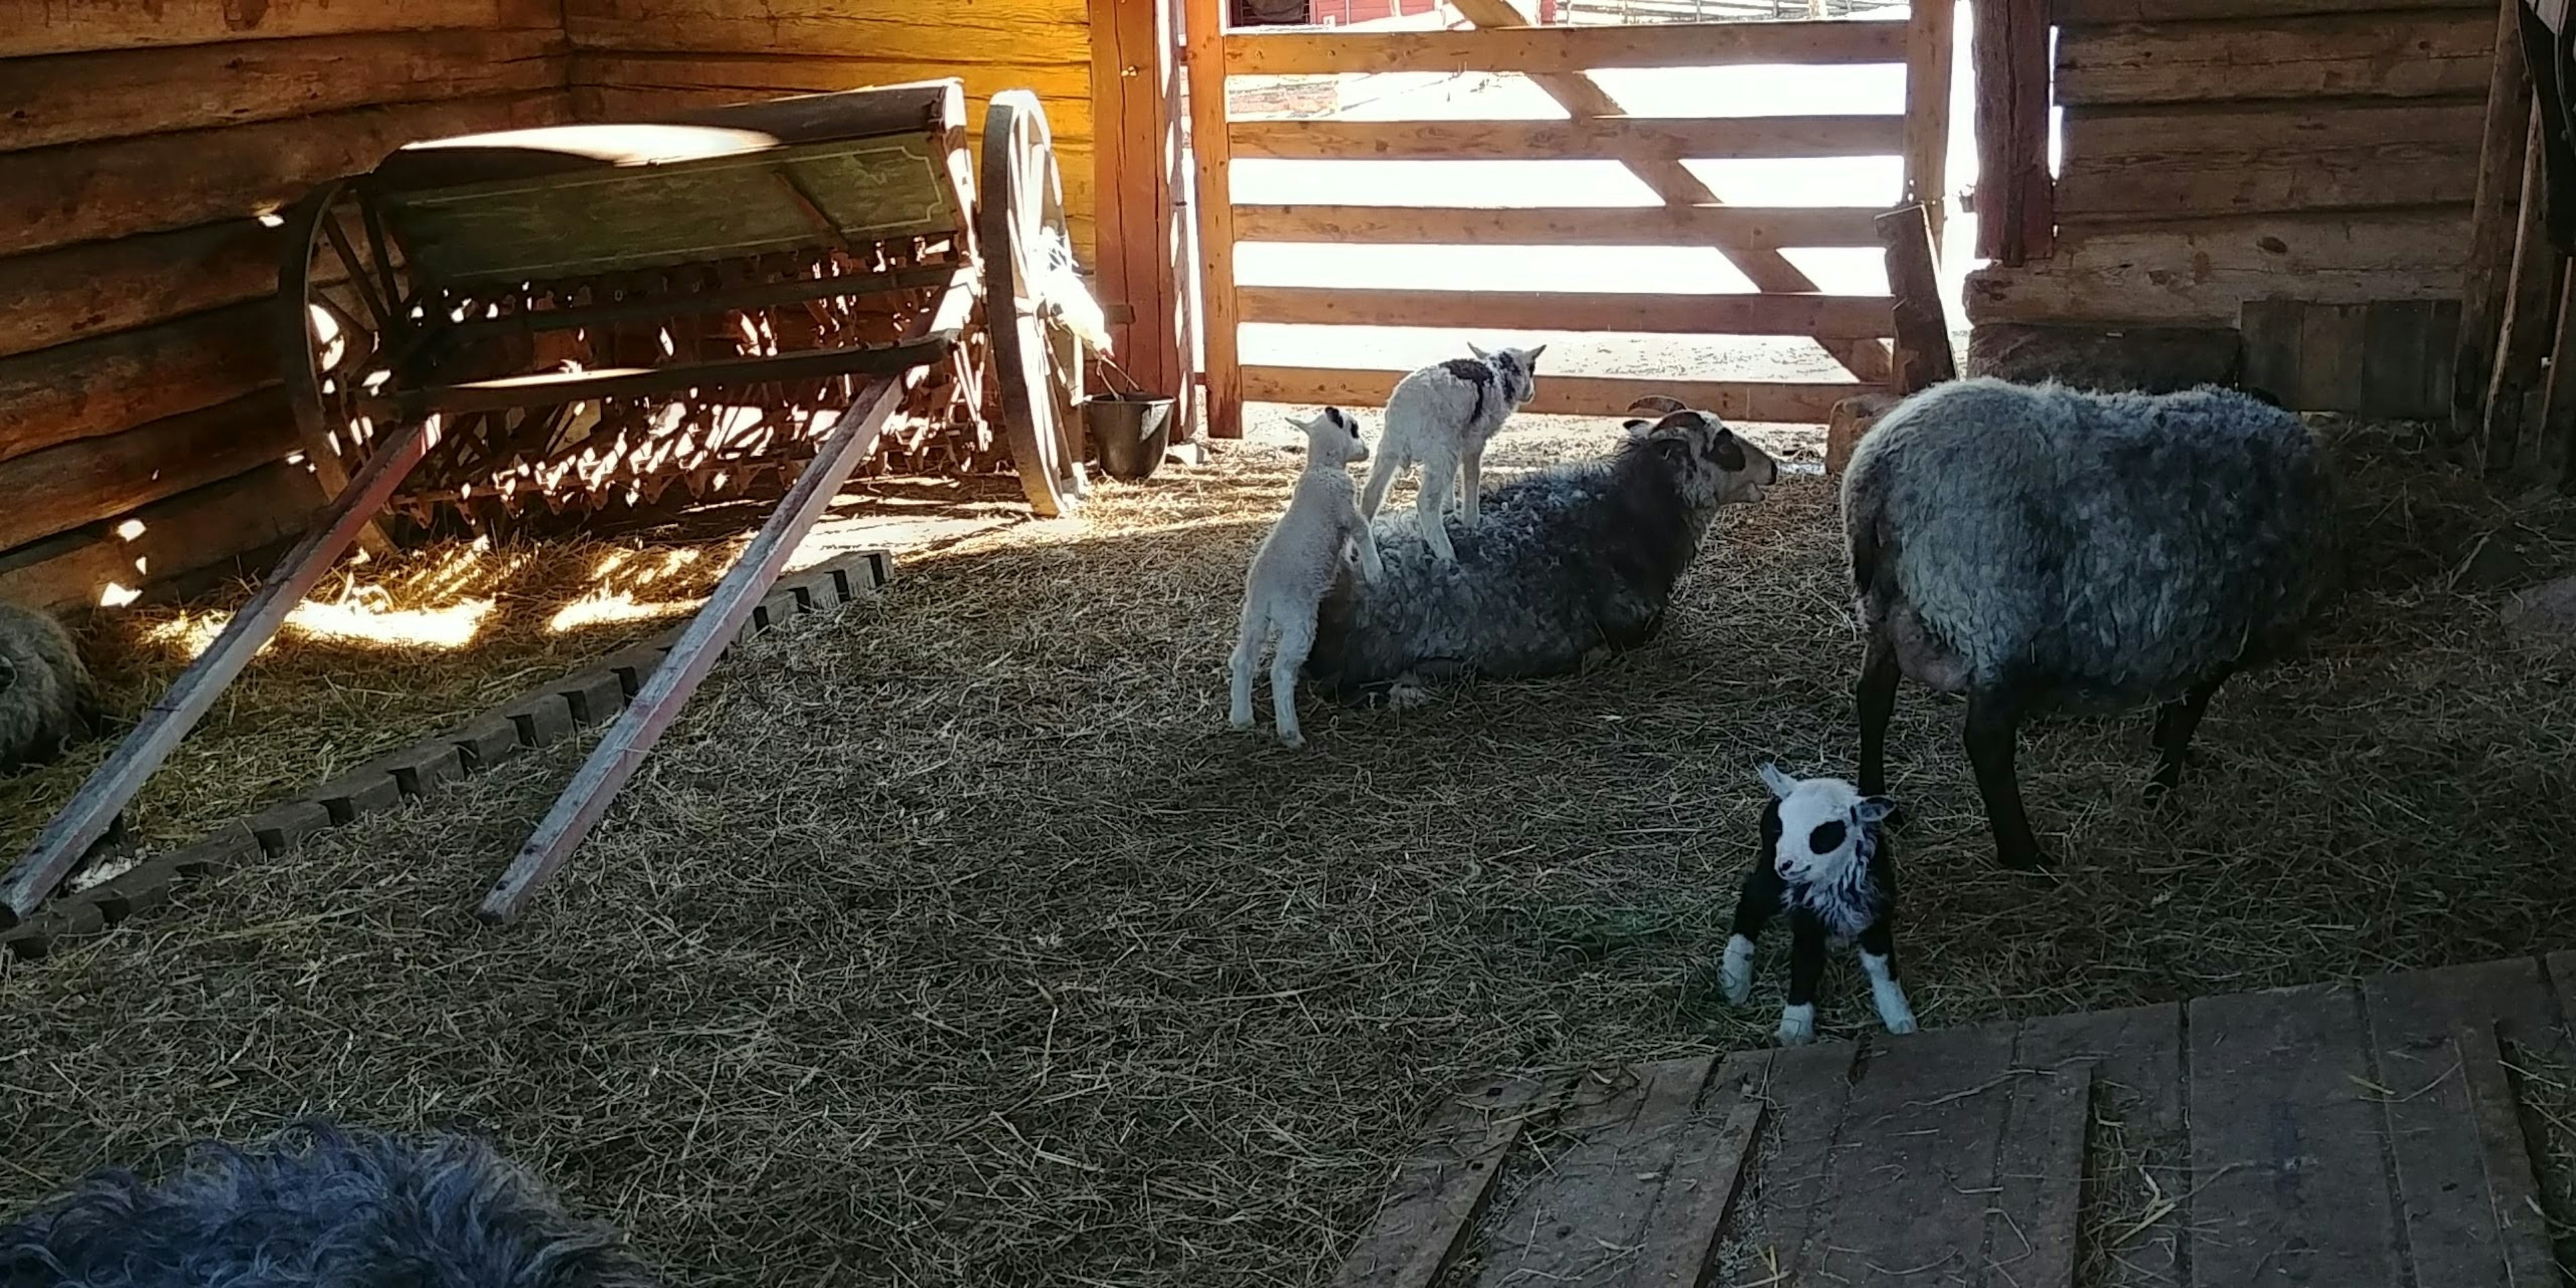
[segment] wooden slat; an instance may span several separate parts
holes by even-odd
[[[1840,1138],[1868,1148],[1838,1151],[1829,1164],[1825,1195],[1797,1264],[1803,1283],[1865,1282],[1898,1271],[1911,1271],[1925,1282],[1957,1282],[1981,1269],[1989,1195],[1996,1188],[1996,1150],[1959,1149],[1958,1142],[1995,1140],[2002,1135],[2012,1082],[2013,1025],[1932,1030],[1895,1042],[1873,1056],[1851,1094]]]
[[[1764,1105],[1766,1121],[1758,1145],[1759,1228],[1769,1235],[1768,1247],[1748,1250],[1758,1258],[1766,1251],[1791,1275],[1802,1269],[1801,1256],[1827,1188],[1827,1172],[1838,1135],[1843,1132],[1853,1089],[1852,1076],[1860,1048],[1855,1042],[1828,1042],[1777,1051],[1765,1071],[1763,1083],[1750,1095]]]
[[[2380,1108],[2371,1100],[2360,1004],[2348,986],[2313,986],[2199,999],[2190,1004],[2188,1027],[2193,1220],[2185,1231],[2194,1281],[2209,1284],[2288,1282],[2359,1285],[2401,1283],[2390,1234],[2396,1218],[2382,1172]]]
[[[278,373],[267,304],[252,302],[198,315],[173,323],[0,359],[0,462],[81,439],[118,433],[138,425],[224,403],[276,382]]]
[[[1936,261],[1939,257],[1950,193],[1947,173],[1956,54],[1954,0],[1912,0],[1909,5],[1905,109],[1905,182],[1900,201],[1924,204]]]
[[[1659,334],[1830,336],[1839,338],[1882,337],[1893,334],[1892,303],[1887,296],[1526,292],[1242,286],[1235,293],[1245,322],[1359,325],[1493,331],[1596,331]]]
[[[2381,14],[2391,9],[2391,0],[2053,0],[2050,6],[2055,22],[2069,27],[2121,23],[2158,23],[2230,19],[2266,19],[2312,14],[2372,12]],[[2488,9],[2485,0],[2407,0],[2406,10],[2439,9]]]
[[[404,32],[440,29],[491,30],[561,28],[559,0],[373,0],[361,5],[332,0],[270,0],[255,5],[238,0],[166,0],[148,5],[125,0],[0,0],[0,58],[124,49],[376,32]]]
[[[2048,256],[2058,205],[2050,167],[2049,28],[2047,0],[1994,0],[1973,6],[1974,38],[1972,47],[1979,170],[1976,206],[1979,254],[2009,267]],[[2065,153],[2071,163],[2075,155],[2070,135]]]
[[[952,331],[916,341],[639,368],[596,369],[550,372],[405,392],[392,399],[407,414],[448,413],[455,414],[613,398],[625,398],[857,374],[892,375],[941,358],[958,337]]]
[[[0,358],[139,327],[270,295],[275,287],[281,233],[252,219],[238,219],[172,232],[81,245],[50,252],[0,259]]]
[[[2484,107],[2472,101],[2435,100],[2400,104],[2237,106],[2190,109],[2096,109],[2068,112],[2064,126],[2064,164],[2057,183],[2056,212],[2061,221],[2116,222],[2136,219],[2428,205],[2457,201],[2475,188]]]
[[[1963,296],[1970,323],[2101,321],[2208,326],[2231,326],[2242,303],[2283,295],[2325,303],[2451,299],[2459,291],[2461,245],[2467,236],[2468,210],[2452,206],[2409,211],[2245,217],[2061,229],[2056,252],[2048,262],[2019,269],[1986,269],[1971,273]]]
[[[2461,308],[2456,300],[2374,302],[2366,308],[2360,414],[2370,418],[2438,420],[2447,417],[2452,399],[2453,360]],[[2569,366],[2576,366],[2576,352],[2569,353]]]
[[[1220,0],[1184,0],[1183,21],[1190,124],[1188,135],[1195,182],[1187,198],[1195,207],[1200,313],[1200,355],[1206,382],[1206,428],[1211,437],[1233,438],[1242,436],[1242,405],[1245,398],[1239,350],[1240,307],[1235,274],[1235,242],[1226,101],[1225,6]]]
[[[2536,100],[2531,110],[2524,154],[2524,171],[2504,312],[2500,318],[2495,358],[2480,401],[2483,411],[2479,434],[2474,439],[2482,468],[2499,473],[2515,468],[2521,439],[2530,415],[2525,401],[2542,380],[2542,363],[2554,340],[2554,317],[2564,259],[2549,242],[2545,220],[2547,191],[2542,133],[2545,123],[2541,104]]]
[[[1550,1153],[1544,1171],[1516,1193],[1509,1207],[1489,1223],[1475,1282],[1481,1288],[1500,1288],[1524,1282],[1595,1283],[1632,1255],[1648,1213],[1713,1066],[1714,1058],[1704,1056],[1630,1067],[1617,1073],[1608,1087],[1589,1079],[1552,1128],[1568,1138]]]
[[[1470,30],[1414,31],[1305,31],[1230,33],[1225,42],[1226,70],[1237,75],[1421,72],[1568,73],[1621,68],[1719,67],[1753,64],[1836,65],[1903,62],[1905,25],[1882,21],[1793,21],[1616,26],[1482,27]]]
[[[1188,279],[1174,198],[1172,157],[1181,149],[1173,0],[1092,0],[1091,110],[1100,117],[1093,165],[1096,188],[1111,195],[1099,209],[1096,296],[1110,316],[1116,366],[1147,391],[1166,394],[1187,392],[1194,378],[1179,306]],[[1195,429],[1186,417],[1171,428],[1171,441],[1186,441]],[[1195,407],[1196,398],[1183,397],[1180,406]]]
[[[2179,1233],[2191,1215],[2187,1204],[2168,1202],[2189,1192],[2188,1148],[2182,1092],[2185,1063],[2181,1007],[2169,1004],[2025,1020],[2017,1040],[2016,1062],[2021,1068],[2066,1071],[2089,1065],[2101,1158],[2118,1157],[2124,1165],[2100,1176],[2100,1193],[2085,1202],[2115,1222],[2105,1233],[2118,1241],[2108,1248],[2101,1288],[2167,1288],[2188,1281],[2179,1270]],[[1998,1205],[2006,1214],[2030,1212],[2056,1177],[2017,1173],[2008,1165]],[[1991,1288],[2074,1282],[2068,1278],[2048,1279],[2017,1266],[1983,1281]],[[1993,1247],[2015,1247],[1999,1229]]]
[[[1660,1168],[1656,1190],[1646,1209],[1633,1260],[1608,1281],[1608,1288],[1699,1288],[1706,1280],[1722,1226],[1736,1202],[1740,1184],[1765,1113],[1765,1102],[1751,1093],[1767,1073],[1772,1056],[1767,1050],[1731,1054],[1713,1075],[1672,1156]]]
[[[1426,1288],[1447,1268],[1490,1198],[1506,1156],[1532,1116],[1552,1111],[1571,1088],[1562,1080],[1503,1078],[1446,1099],[1430,1126],[1427,1141],[1403,1163],[1371,1227],[1339,1267],[1332,1281],[1334,1288]]]
[[[2462,275],[2462,316],[2452,377],[2452,431],[2457,438],[2468,441],[2481,427],[2481,414],[2505,303],[2522,187],[2523,151],[2528,135],[2533,88],[2520,37],[2522,0],[2496,0],[2494,34],[2495,50],[2484,113],[2479,168]]]
[[[1237,238],[1245,242],[1287,242],[1542,246],[1716,246],[1754,250],[1776,250],[1783,247],[1876,246],[1875,208],[1771,208],[1716,206],[1556,208],[1463,208],[1303,205],[1237,205],[1233,217]]]
[[[1624,416],[1637,398],[1654,393],[1672,397],[1727,420],[1760,423],[1821,424],[1840,399],[1878,391],[1880,386],[1858,383],[1677,380],[1657,377],[1542,376],[1527,411],[1537,414]],[[1244,367],[1246,401],[1308,406],[1383,407],[1403,372],[1338,368],[1255,366]]]
[[[72,54],[13,62],[0,80],[0,152],[289,118],[358,107],[548,89],[564,84],[566,48],[559,30],[507,32],[445,31],[370,34]]]
[[[98,604],[109,585],[148,592],[176,588],[182,593],[203,574],[229,575],[256,570],[237,569],[235,560],[298,533],[324,499],[306,467],[282,462],[182,494],[122,516],[0,555],[0,598],[46,609]],[[141,527],[130,536],[116,531],[128,517]]]
[[[791,50],[808,55],[849,56],[928,64],[1087,65],[1089,12],[1085,0],[981,0],[968,7],[931,0],[875,0],[860,6],[837,0],[567,0],[561,11],[565,29],[577,47],[607,50],[658,50],[702,54]]]
[[[2270,18],[2261,20],[2066,29],[2058,36],[2054,95],[2061,105],[2147,104],[2339,96],[2404,98],[2483,93],[2489,80],[2495,33],[2492,19],[2473,10]]]
[[[1957,377],[1957,365],[1941,296],[1941,286],[1927,207],[1915,204],[1887,214],[1878,221],[1888,277],[1893,292],[1894,374],[1891,392],[1904,396]]]
[[[718,98],[732,102],[951,78],[963,81],[970,134],[979,137],[991,96],[1008,89],[1028,89],[1041,95],[1056,142],[1089,144],[1095,135],[1090,67],[1082,63],[992,64],[978,62],[912,61],[844,56],[817,56],[784,50],[758,53],[693,53],[601,51],[586,49],[574,53],[569,74],[574,85],[688,91],[693,104]]]
[[[11,159],[12,182],[0,185],[0,254],[17,254],[80,242],[188,227],[285,205],[322,180],[368,170],[401,143],[447,135],[557,123],[567,115],[569,101],[560,90],[361,109],[219,129],[42,150]]]
[[[0,511],[0,551],[77,528],[286,457],[298,447],[297,427],[282,391],[273,388],[206,409],[0,461],[0,497],[12,498]]]
[[[1905,119],[1895,114],[1682,118],[1601,117],[1569,120],[1443,120],[1439,121],[1241,120],[1229,127],[1230,146],[1235,157],[1313,160],[1564,160],[1611,159],[1640,154],[1686,159],[1841,157],[1897,155],[1903,147]]]
[[[2046,1071],[2018,1070],[2009,1087],[2009,1106],[1995,1162],[1995,1193],[1983,1236],[1989,1272],[1982,1282],[1994,1288],[2023,1284],[2071,1285],[2075,1283],[2080,1235],[2080,1212],[2095,1069],[2091,1061],[2079,1061]]]
[[[2427,419],[2446,414],[2458,306],[2452,301],[2379,301],[2366,304],[2326,304],[2289,300],[2248,301],[2240,311],[2238,328],[2243,338],[2244,382],[2265,390],[2295,410],[2348,412],[2384,419]]]

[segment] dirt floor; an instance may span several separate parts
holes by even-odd
[[[908,557],[889,596],[752,641],[716,672],[561,882],[515,930],[484,930],[465,911],[570,775],[586,739],[502,767],[441,798],[324,835],[297,856],[185,892],[177,907],[39,964],[0,964],[0,1212],[103,1162],[137,1163],[192,1135],[253,1136],[310,1111],[391,1127],[468,1127],[540,1168],[694,1284],[1309,1284],[1330,1274],[1434,1094],[1485,1070],[1664,1057],[1766,1041],[1786,967],[1766,958],[1752,1007],[1727,1008],[1709,977],[1762,799],[1754,764],[1848,773],[1853,645],[1827,483],[1801,475],[1714,531],[1661,641],[1580,678],[1468,688],[1418,712],[1307,712],[1307,752],[1225,728],[1223,669],[1242,568],[1297,466],[1272,433],[1205,466],[1102,489],[1086,521],[977,530],[998,502],[955,495],[964,539]],[[2044,727],[2022,755],[2038,824],[2069,864],[2055,879],[1998,872],[1954,733],[1958,707],[1907,691],[1892,742],[1895,789],[1910,806],[1903,967],[1926,1025],[2186,996],[2576,946],[2563,802],[2576,792],[2576,660],[2515,652],[2495,623],[2506,591],[2576,564],[2576,509],[2488,501],[2394,430],[2352,431],[2362,583],[2309,659],[2229,687],[2202,728],[2207,767],[2176,805],[2146,808],[2145,718]],[[507,686],[435,643],[376,644],[240,690],[274,727],[310,723],[336,759],[364,754],[371,691],[520,686],[577,659],[531,650]],[[1608,423],[1536,420],[1497,441],[1498,470],[1602,449]],[[1870,1021],[1863,981],[1838,960],[1822,1012],[1829,1033]],[[534,589],[487,646],[543,638],[557,608]],[[284,778],[320,778],[308,741],[274,757]],[[704,572],[630,588],[638,600],[678,599]],[[505,581],[485,577],[455,595],[509,601]],[[57,789],[8,781],[17,810]],[[543,591],[593,593],[570,573]]]

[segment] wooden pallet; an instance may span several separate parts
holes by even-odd
[[[1927,1285],[2026,1288],[2103,1285],[2521,1288],[2558,1282],[2526,1134],[2541,1120],[2517,1098],[2514,1057],[2562,1061],[2576,953],[2328,985],[1812,1046],[1655,1062],[1558,1078],[1497,1078],[1447,1101],[1334,1282],[1347,1288],[1693,1288],[1703,1285]]]

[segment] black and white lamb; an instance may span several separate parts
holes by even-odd
[[[93,679],[69,635],[51,615],[0,601],[0,773],[57,760],[68,744],[94,730],[100,714]]]
[[[1380,558],[1369,526],[1357,508],[1347,464],[1368,459],[1369,451],[1353,418],[1338,407],[1326,407],[1313,419],[1296,422],[1307,438],[1306,461],[1285,511],[1255,552],[1248,569],[1235,646],[1230,659],[1230,724],[1237,729],[1253,728],[1253,674],[1264,647],[1275,647],[1271,672],[1276,736],[1290,748],[1304,745],[1295,705],[1297,676],[1316,637],[1317,605],[1345,565],[1347,550],[1356,545],[1362,576],[1373,579],[1381,575]]]
[[[1745,879],[1721,967],[1721,985],[1730,1004],[1747,1002],[1753,975],[1752,958],[1762,931],[1773,915],[1786,914],[1792,930],[1790,986],[1775,1036],[1784,1045],[1802,1045],[1814,1040],[1817,992],[1829,946],[1856,943],[1880,1019],[1892,1034],[1913,1033],[1916,1021],[1895,972],[1894,927],[1897,899],[1893,850],[1882,824],[1895,808],[1887,798],[1862,794],[1846,781],[1833,778],[1795,779],[1766,763],[1759,774],[1771,794],[1761,817],[1761,838],[1755,861]]]
[[[1637,405],[1666,413],[1657,421],[1630,420],[1627,440],[1606,460],[1560,466],[1505,484],[1485,499],[1486,523],[1457,533],[1459,559],[1440,559],[1419,516],[1389,515],[1373,524],[1384,575],[1364,582],[1343,571],[1323,601],[1305,675],[1326,691],[1347,700],[1425,680],[1475,674],[1502,679],[1572,672],[1600,650],[1635,648],[1659,630],[1671,594],[1721,504],[1758,502],[1777,477],[1776,464],[1759,447],[1734,435],[1716,416],[1654,398]]]
[[[1440,520],[1455,499],[1463,526],[1473,530],[1480,522],[1481,462],[1486,445],[1510,415],[1534,398],[1535,364],[1546,345],[1526,349],[1502,348],[1490,353],[1470,344],[1472,358],[1448,360],[1408,373],[1391,392],[1376,460],[1370,471],[1359,507],[1364,517],[1374,520],[1395,477],[1414,463],[1423,466],[1415,506],[1430,547],[1444,562],[1457,557]]]
[[[12,1288],[497,1288],[651,1288],[661,1281],[611,1227],[571,1215],[541,1183],[476,1141],[449,1136],[411,1145],[381,1135],[320,1125],[307,1128],[307,1148],[291,1150],[278,1140],[250,1152],[219,1142],[198,1142],[187,1167],[156,1185],[114,1168],[93,1173],[52,1205],[0,1227],[0,1284]]]
[[[2102,712],[2160,702],[2153,740],[2161,759],[2146,792],[2155,798],[2177,786],[2192,734],[2213,694],[2230,675],[2276,660],[2296,645],[2337,585],[2337,479],[2330,459],[2300,418],[2255,396],[2208,387],[2172,394],[2095,393],[1977,378],[1938,386],[1898,405],[1857,445],[1842,486],[1846,541],[1867,645],[1857,688],[1862,792],[1883,792],[1885,737],[1900,673],[1939,692],[1967,695],[1964,738],[2002,866],[2021,870],[2048,865],[2020,799],[2014,764],[2017,730],[2024,717],[2053,711]]]

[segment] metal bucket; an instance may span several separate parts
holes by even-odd
[[[1086,400],[1081,407],[1089,440],[1096,445],[1102,469],[1116,479],[1133,482],[1148,479],[1160,468],[1168,448],[1171,418],[1177,400],[1137,394],[1106,394]]]

